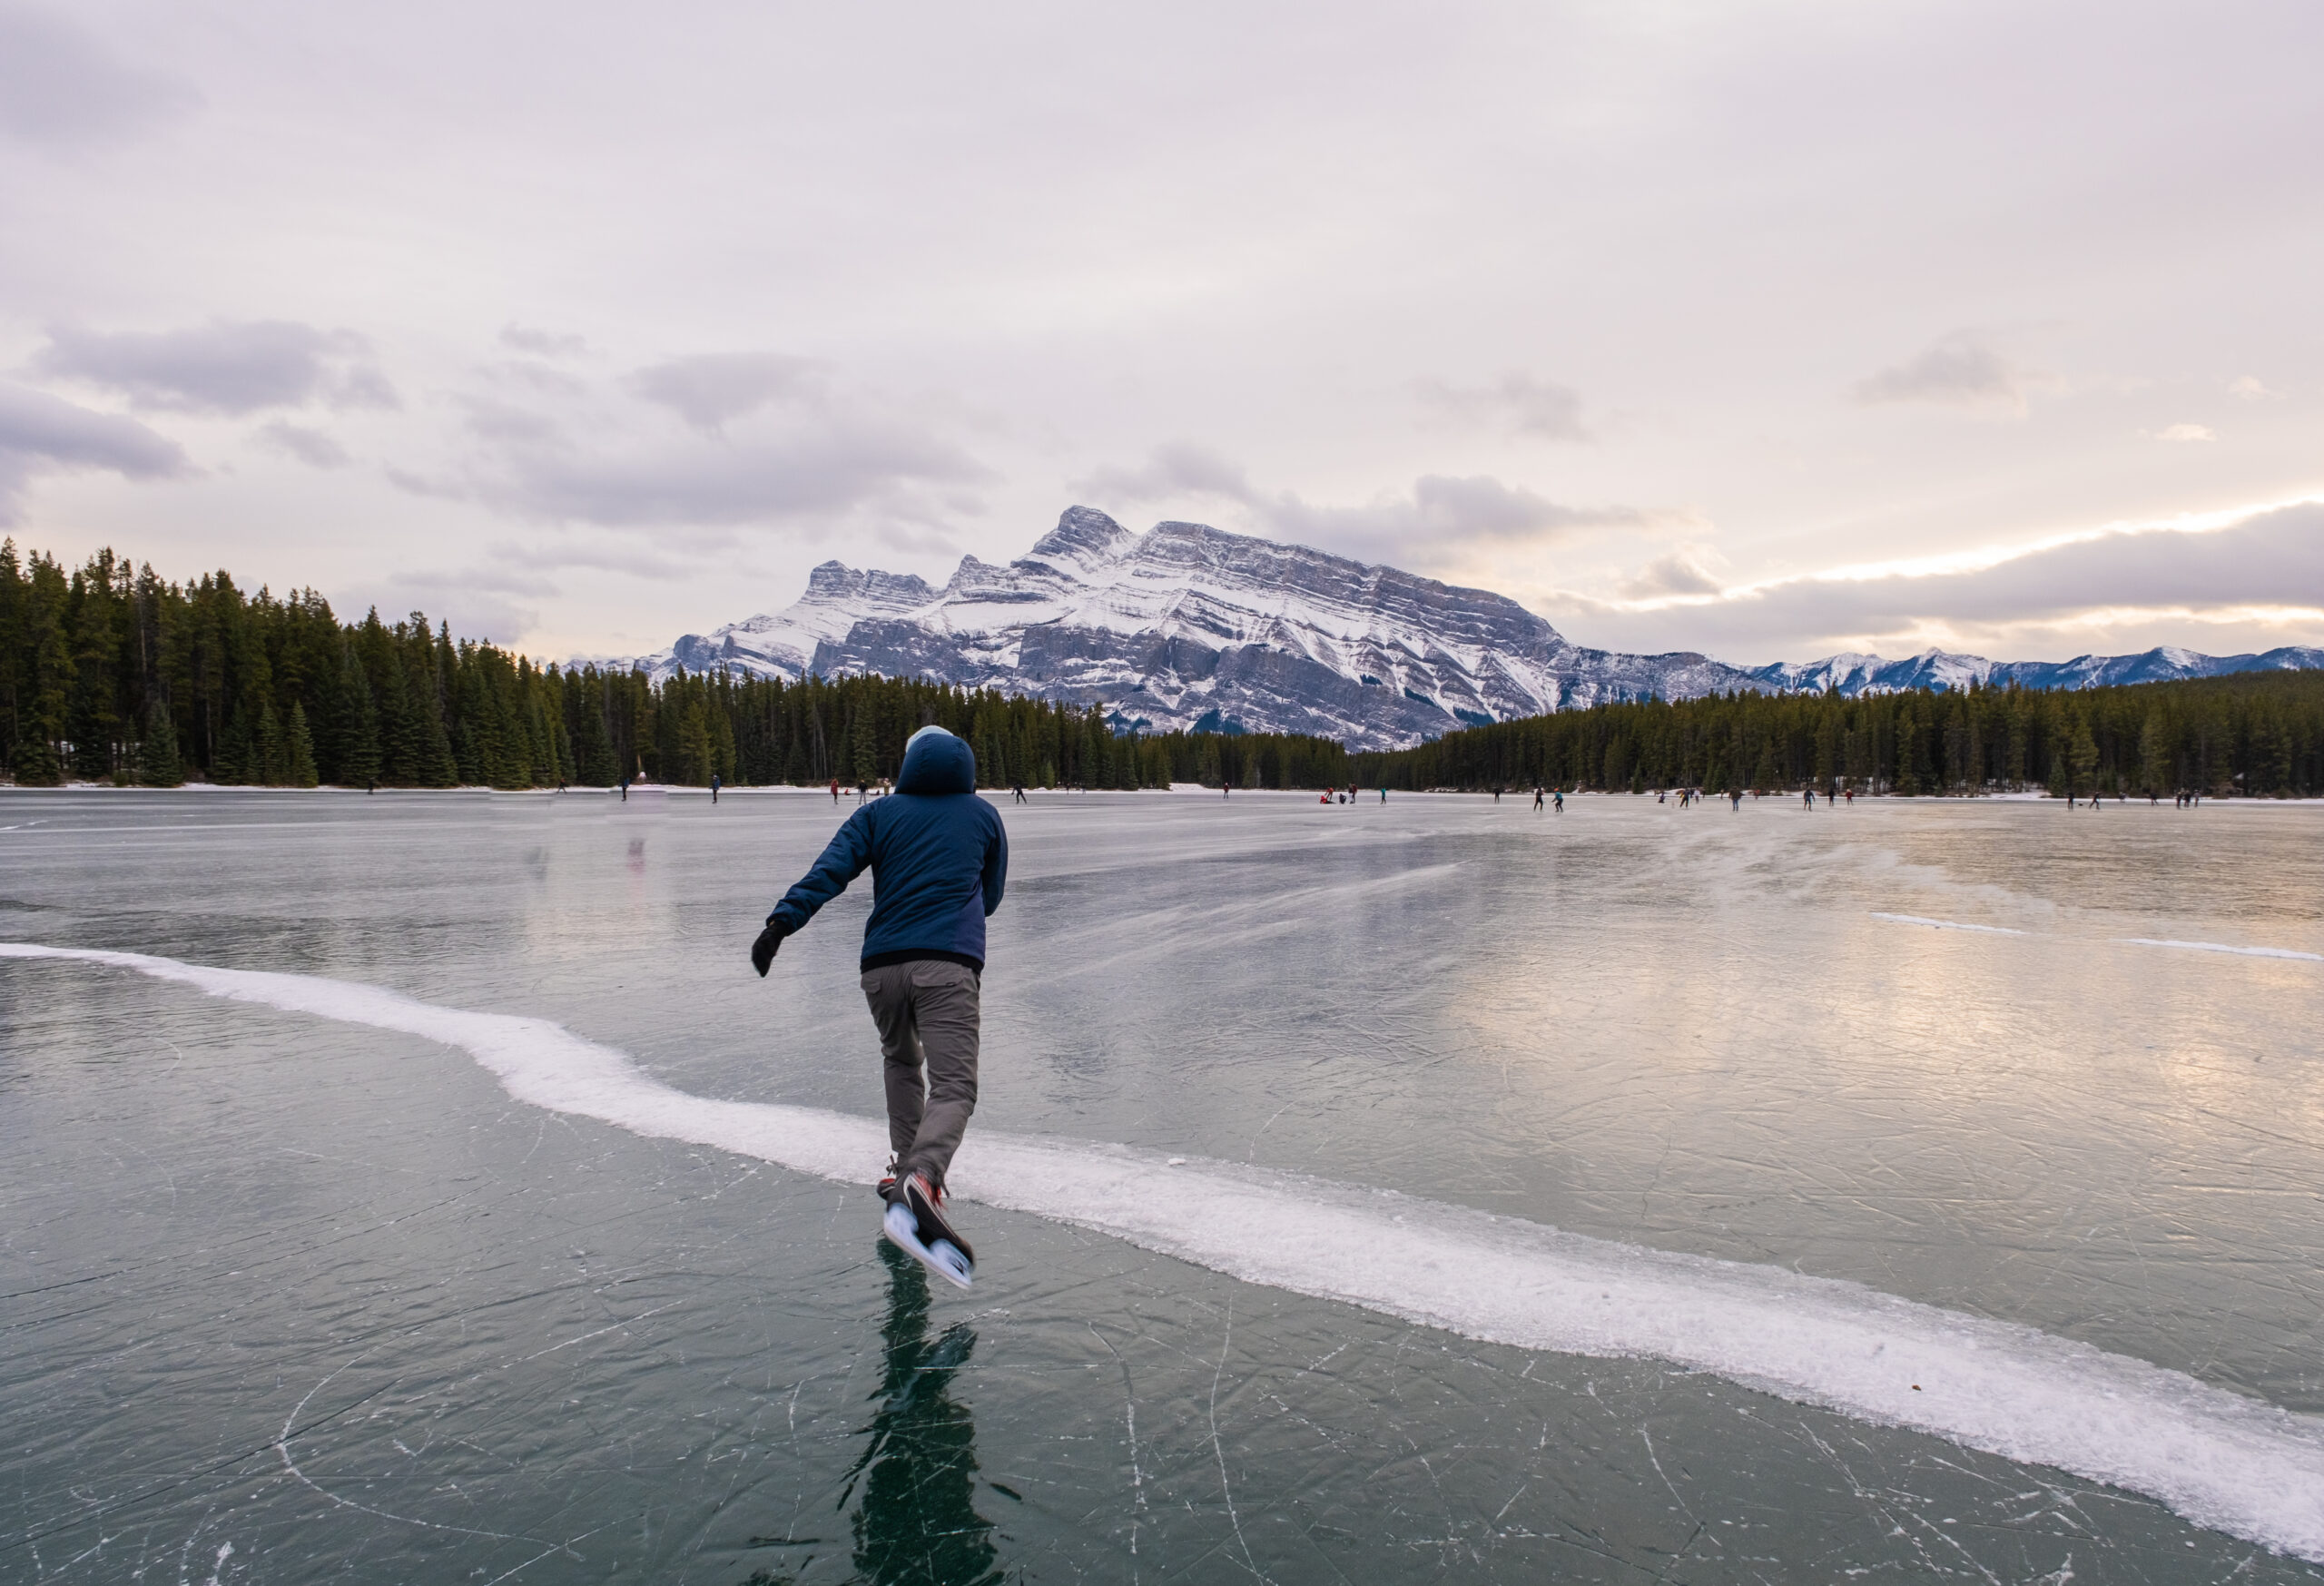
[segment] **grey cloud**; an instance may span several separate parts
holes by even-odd
[[[2028,390],[2045,378],[2019,365],[1984,332],[1963,328],[1945,334],[1911,360],[1878,371],[1856,384],[1850,394],[1862,404],[1923,402],[1969,408],[1993,408],[2021,415],[2025,411]]]
[[[559,333],[519,325],[512,322],[502,329],[499,337],[500,343],[513,350],[541,358],[573,358],[586,355],[588,343],[579,334]]]
[[[120,393],[140,408],[193,413],[241,415],[271,408],[298,407],[319,399],[335,408],[395,408],[397,396],[370,359],[369,342],[350,330],[326,331],[294,321],[213,321],[207,326],[173,331],[103,333],[74,327],[54,328],[33,364],[42,374],[84,382]]]
[[[1263,498],[1241,468],[1218,454],[1190,443],[1174,443],[1157,448],[1145,463],[1134,467],[1103,466],[1068,485],[1075,497],[1140,503],[1182,497],[1209,497],[1256,506],[1263,505]]]
[[[314,468],[329,470],[344,468],[353,460],[344,448],[327,432],[278,419],[261,428],[256,438],[271,448]]]
[[[1362,506],[1338,507],[1312,503],[1289,491],[1269,495],[1252,485],[1243,468],[1206,448],[1184,443],[1157,448],[1142,466],[1101,468],[1071,484],[1074,494],[1088,499],[1137,502],[1208,497],[1243,506],[1265,532],[1364,556],[1425,561],[1449,547],[1482,541],[1539,541],[1590,527],[1651,527],[1665,521],[1666,515],[1627,507],[1571,507],[1490,476],[1422,475],[1406,496],[1390,496]]]
[[[1621,585],[1620,592],[1625,598],[1640,600],[1670,596],[1718,594],[1722,586],[1700,563],[1695,553],[1682,548],[1649,561],[1640,573]]]
[[[179,445],[132,419],[94,411],[28,388],[0,383],[0,524],[15,525],[23,491],[34,475],[52,470],[102,469],[141,480],[182,477],[196,471]]]
[[[1451,550],[1480,542],[1545,542],[1579,528],[1606,526],[1647,527],[1659,521],[1658,515],[1626,507],[1571,507],[1489,476],[1455,477],[1430,475],[1416,478],[1410,495],[1349,507],[1315,506],[1285,493],[1267,508],[1268,526],[1276,532],[1383,560],[1429,565]]]
[[[813,360],[774,353],[732,353],[689,356],[637,369],[625,383],[633,393],[674,410],[697,429],[714,431],[780,399],[811,394],[819,384],[820,368]]]
[[[1512,370],[1502,374],[1495,383],[1481,388],[1462,388],[1432,379],[1415,382],[1414,391],[1424,404],[1456,421],[1482,428],[1503,429],[1513,434],[1536,436],[1546,439],[1580,442],[1592,438],[1582,420],[1581,398],[1571,389]]]
[[[60,150],[115,143],[154,129],[197,108],[202,97],[192,86],[173,77],[139,71],[119,62],[97,41],[68,19],[46,9],[0,4],[0,133],[36,146]]]
[[[769,415],[730,436],[723,428],[670,436],[624,420],[596,429],[504,404],[477,404],[468,431],[479,447],[456,481],[399,472],[394,481],[415,492],[477,499],[526,517],[621,527],[729,527],[807,518],[831,520],[864,510],[907,521],[928,515],[916,497],[928,488],[982,485],[993,477],[979,461],[929,428],[862,404],[832,399],[818,389],[778,416]]]
[[[1973,628],[2064,622],[2111,610],[2225,612],[2242,607],[2324,607],[2324,505],[2307,504],[2260,514],[2221,530],[2123,532],[2032,550],[1984,568],[1962,572],[1850,579],[1803,578],[1642,613],[1581,600],[1567,604],[1606,629],[1609,642],[1706,650],[1736,660],[1799,659],[1801,655],[1769,653],[1921,632],[1935,625]]]

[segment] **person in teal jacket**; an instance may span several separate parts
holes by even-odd
[[[772,910],[750,955],[763,978],[781,945],[868,866],[875,889],[860,963],[861,983],[881,1039],[892,1158],[878,1187],[890,1207],[890,1237],[963,1287],[972,1252],[943,1219],[944,1178],[976,1103],[980,1029],[980,980],[986,956],[986,919],[1000,907],[1005,889],[1008,842],[997,809],[975,793],[975,757],[966,742],[932,724],[911,736],[892,795],[859,805],[815,862]],[[940,1240],[957,1246],[962,1258],[955,1271],[930,1254]]]

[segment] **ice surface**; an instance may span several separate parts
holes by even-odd
[[[1755,1266],[1652,1251],[1415,1198],[1221,1162],[1167,1158],[1118,1146],[982,1134],[961,1151],[952,1180],[960,1197],[1076,1224],[1257,1284],[1356,1305],[1490,1342],[1590,1355],[1652,1355],[1775,1393],[2147,1493],[2198,1522],[2324,1562],[2324,1423],[2229,1394],[2183,1374],[2021,1326],[1946,1312],[1846,1283]],[[192,986],[215,996],[422,1037],[470,1052],[520,1101],[656,1137],[712,1146],[847,1183],[881,1148],[884,1133],[867,1120],[813,1109],[688,1097],[641,1073],[627,1056],[544,1020],[441,1008],[380,988],[316,977],[221,969],[138,954],[0,942],[0,957],[95,962]]]
[[[760,980],[742,957],[758,918],[851,809],[806,793],[690,800],[260,793],[0,793],[0,939],[283,976],[288,997],[341,981],[389,1026],[347,1023],[93,963],[0,958],[0,1579],[128,1580],[901,1581],[1465,1580],[2310,1581],[2324,1569],[2181,1518],[2153,1497],[1913,1427],[2001,1412],[2107,1460],[2158,1426],[2246,1464],[2263,1506],[2284,1429],[2324,1414],[2324,1078],[2314,958],[2151,948],[2148,940],[2324,952],[2324,809],[2132,809],[2090,823],[2041,802],[1878,802],[1837,812],[1576,798],[1561,818],[1512,801],[1053,794],[1008,807],[1013,872],[985,980],[984,1086],[962,1172],[990,1198],[961,1208],[980,1266],[965,1296],[881,1254],[877,1057],[856,984],[863,889],[837,900]],[[546,1082],[602,1088],[605,1112],[667,1108],[660,1135],[527,1102],[434,1024],[452,1009],[480,1015],[520,1079],[542,1041],[570,1041]],[[1899,1387],[1883,1363],[1909,1348],[1927,1361]],[[2120,1437],[2072,1417],[2114,1405]],[[1794,1335],[1832,1358],[1783,1359]]]

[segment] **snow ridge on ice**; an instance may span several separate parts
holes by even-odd
[[[2189,1375],[2017,1325],[1979,1318],[1780,1268],[1656,1251],[1403,1196],[1237,1165],[1064,1139],[979,1134],[961,1151],[952,1179],[960,1197],[1080,1226],[1256,1284],[1353,1305],[1497,1344],[1587,1355],[1659,1357],[1765,1391],[2149,1494],[2191,1521],[2312,1561],[2324,1561],[2324,1423],[2203,1384]],[[722,1101],[683,1094],[644,1074],[627,1056],[545,1020],[442,1008],[379,987],[310,976],[220,969],[131,953],[0,942],[0,959],[73,960],[129,970],[228,999],[421,1037],[469,1052],[517,1100],[655,1137],[705,1145],[849,1183],[886,1154],[885,1128],[872,1120],[796,1107]]]

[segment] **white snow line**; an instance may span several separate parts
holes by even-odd
[[[952,1181],[960,1197],[1080,1226],[1256,1284],[1344,1303],[1495,1344],[1585,1355],[1659,1357],[1765,1392],[2148,1494],[2192,1522],[2324,1563],[2324,1422],[2206,1384],[2189,1375],[2034,1329],[1911,1302],[1857,1285],[1758,1266],[1660,1252],[1398,1195],[1219,1161],[1184,1162],[1121,1146],[982,1133],[963,1148]],[[468,1051],[517,1100],[655,1137],[718,1148],[843,1182],[857,1182],[886,1154],[885,1128],[871,1120],[813,1109],[689,1097],[641,1072],[625,1053],[581,1039],[549,1020],[439,1008],[379,987],[306,976],[218,969],[136,954],[0,942],[0,958],[64,960],[123,968],[229,999],[422,1037]]]
[[[1890,912],[1872,911],[1870,917],[1893,922],[1938,929],[2015,936],[2029,934],[2015,929],[1953,921]]]
[[[2324,955],[2299,951],[2262,947],[2238,946],[2224,944],[2162,939],[2115,939],[2125,944],[2237,955],[2311,961],[2324,961]]]

